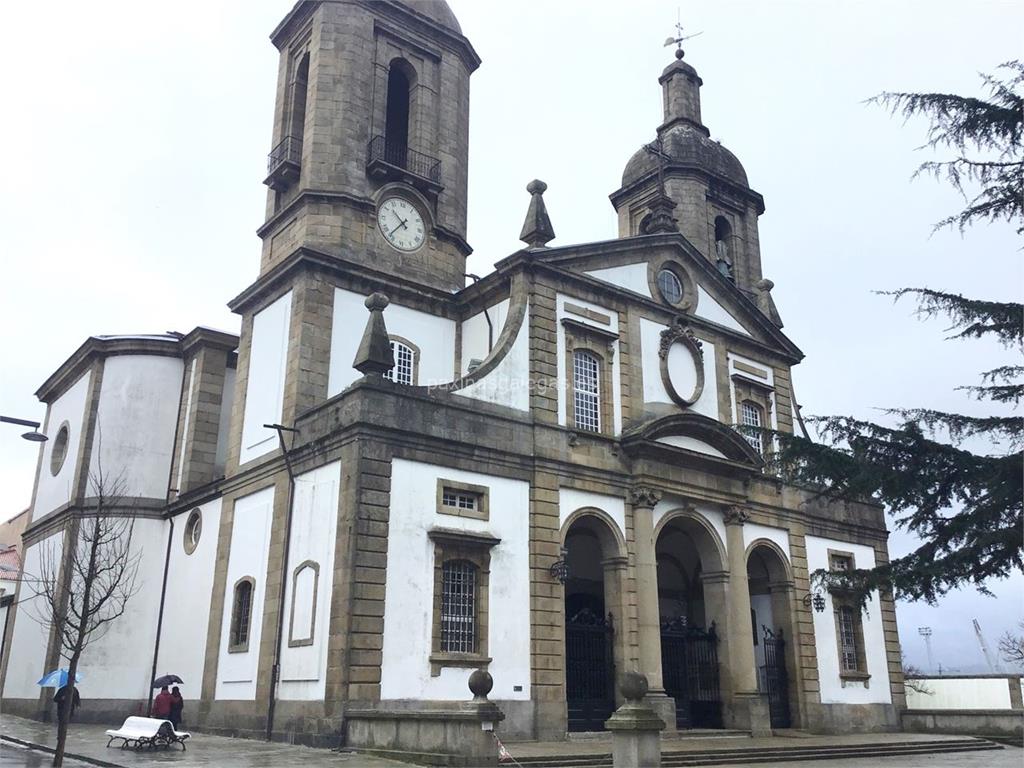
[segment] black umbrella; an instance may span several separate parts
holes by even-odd
[[[177,684],[183,684],[184,682],[179,676],[171,674],[156,678],[153,682],[152,686],[154,689]]]

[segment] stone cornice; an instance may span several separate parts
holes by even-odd
[[[723,176],[709,172],[707,169],[695,163],[685,163],[674,160],[664,165],[664,175],[666,179],[673,177],[688,177],[697,176],[707,181],[722,185],[732,193],[755,207],[759,216],[765,212],[764,197],[752,189],[742,187]],[[610,194],[609,198],[616,210],[630,198],[650,186],[657,184],[659,171],[655,168],[634,181]]]

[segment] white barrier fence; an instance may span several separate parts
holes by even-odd
[[[1024,710],[1024,698],[1021,675],[990,675],[921,676],[908,675],[906,679],[907,706],[909,710]]]

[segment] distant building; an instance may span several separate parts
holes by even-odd
[[[0,548],[13,546],[19,554],[22,550],[22,536],[30,517],[29,513],[31,509],[26,509],[0,524]]]
[[[790,725],[820,731],[895,729],[905,700],[893,601],[875,594],[864,612],[840,595],[816,594],[808,578],[815,569],[869,567],[888,559],[883,510],[869,505],[830,506],[765,471],[774,443],[759,427],[792,432],[797,415],[789,373],[804,355],[785,334],[762,267],[757,221],[765,206],[736,157],[711,138],[700,110],[701,78],[679,55],[660,76],[665,111],[655,140],[627,161],[620,188],[611,194],[620,232],[613,241],[555,246],[540,182],[533,183],[521,250],[497,261],[494,272],[465,286],[470,76],[481,61],[445,2],[316,0],[297,3],[271,35],[280,57],[260,275],[229,304],[242,320],[240,337],[198,328],[187,335],[91,337],[36,393],[49,407],[23,566],[31,574],[45,548],[62,551],[68,518],[89,506],[89,469],[124,470],[136,499],[141,588],[124,617],[83,657],[83,715],[114,722],[148,697],[166,567],[168,576],[156,670],[184,677],[190,726],[336,745],[352,722],[396,712],[409,720],[466,699],[471,670],[488,668],[510,738],[563,738],[568,731],[600,729],[618,701],[616,677],[633,669],[648,675],[651,701],[673,728],[722,727],[761,731]],[[58,661],[52,638],[20,610],[33,600],[23,587],[3,668],[3,711],[35,715],[47,704],[35,681]],[[594,124],[549,127],[571,152],[573,130],[601,130]],[[544,120],[528,103],[510,107],[509,120]],[[630,94],[617,94],[614,108],[629,108]]]

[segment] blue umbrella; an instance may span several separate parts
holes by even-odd
[[[48,673],[38,681],[37,685],[44,687],[53,687],[60,688],[67,685],[69,676],[67,669],[61,668]],[[81,675],[76,672],[75,680],[76,684],[81,682]]]

